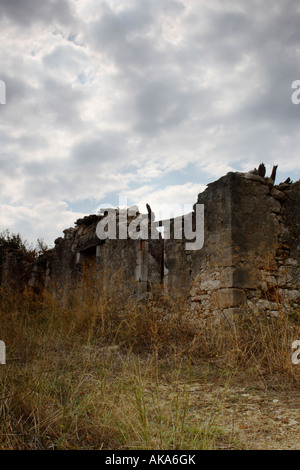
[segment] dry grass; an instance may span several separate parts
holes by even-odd
[[[187,313],[185,299],[175,301],[169,296],[154,296],[150,299],[138,301],[129,297],[125,291],[112,292],[104,297],[94,285],[85,285],[83,290],[75,293],[69,306],[61,306],[59,301],[49,294],[39,298],[29,291],[20,296],[2,292],[0,306],[1,340],[5,341],[7,348],[7,365],[0,368],[0,449],[209,449],[221,446],[229,439],[216,424],[216,419],[222,412],[222,398],[206,413],[195,413],[195,403],[190,396],[193,383],[207,380],[208,374],[214,374],[226,385],[231,377],[246,373],[249,383],[259,376],[268,384],[288,380],[296,384],[300,382],[300,370],[291,363],[291,343],[300,337],[300,317],[297,311],[289,315],[282,311],[277,318],[268,318],[258,313],[248,312],[231,322],[212,319],[202,322]]]

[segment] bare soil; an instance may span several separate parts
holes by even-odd
[[[205,383],[193,383],[190,388],[190,395],[192,406],[192,412],[196,415],[206,415],[207,422],[213,422],[217,429],[220,429],[220,434],[216,433],[216,440],[215,444],[217,449],[279,450],[300,450],[300,387],[290,385],[275,387],[257,384],[250,387],[244,383],[230,384],[220,384],[218,380]]]

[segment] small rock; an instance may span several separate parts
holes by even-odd
[[[288,424],[289,426],[293,426],[298,424],[298,421],[297,421],[293,419],[291,419]]]
[[[273,187],[270,193],[271,196],[278,200],[283,200],[287,199],[287,195],[283,192],[277,189],[276,189]]]

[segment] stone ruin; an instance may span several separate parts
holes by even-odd
[[[229,315],[254,309],[277,316],[279,310],[283,308],[290,312],[300,305],[300,244],[299,240],[300,218],[300,180],[294,183],[289,179],[275,186],[276,165],[270,177],[265,176],[265,167],[262,163],[259,168],[247,173],[231,172],[212,183],[208,184],[206,190],[198,195],[197,204],[204,204],[204,244],[200,250],[190,251],[186,249],[186,240],[174,238],[175,219],[170,219],[171,236],[168,240],[160,235],[155,239],[100,240],[96,233],[97,224],[106,214],[94,214],[77,220],[74,227],[64,230],[64,236],[55,240],[55,247],[38,257],[34,263],[26,262],[20,253],[9,253],[5,263],[2,278],[2,285],[5,289],[12,285],[20,287],[26,283],[34,289],[50,289],[59,286],[60,295],[65,301],[74,290],[79,288],[85,276],[93,273],[106,289],[111,283],[121,282],[130,295],[149,296],[156,289],[179,296],[186,296],[186,300],[193,310],[203,315],[220,314]],[[153,215],[149,210],[149,223]],[[158,220],[156,226],[162,225]]]

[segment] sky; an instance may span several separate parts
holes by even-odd
[[[119,196],[126,197],[129,205],[138,204],[142,211],[148,202],[156,213],[162,205],[195,204],[198,195],[211,182],[231,171],[250,171],[264,161],[269,175],[274,164],[278,164],[277,183],[289,177],[296,182],[300,177],[300,106],[292,103],[292,82],[300,79],[300,4],[297,0],[71,0],[0,0],[0,79],[5,85],[5,103],[0,105],[0,231],[7,228],[33,244],[40,237],[49,245],[80,217],[97,212],[99,208],[119,205]]]

